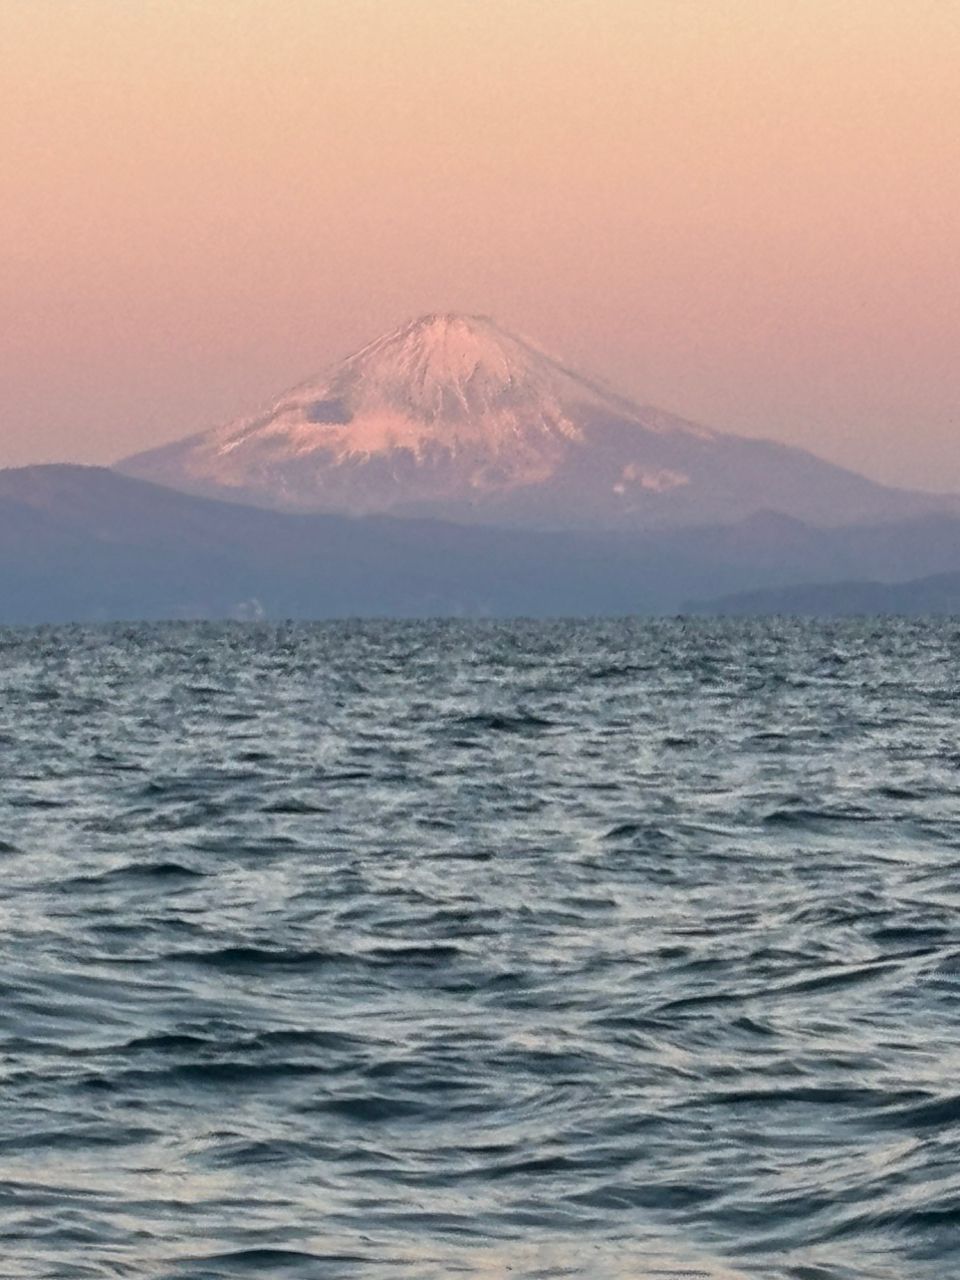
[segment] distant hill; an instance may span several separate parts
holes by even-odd
[[[326,618],[356,616],[569,616],[676,613],[690,600],[828,578],[904,578],[960,568],[960,521],[938,516],[894,525],[825,530],[765,512],[737,524],[655,533],[547,532],[449,524],[433,520],[290,514],[195,497],[100,468],[54,465],[0,471],[0,623],[192,618]]]
[[[717,616],[800,615],[827,617],[864,615],[943,616],[960,616],[960,571],[929,576],[898,583],[883,583],[872,581],[854,581],[809,584],[735,593],[712,600],[693,602],[689,611]]]
[[[960,516],[960,497],[888,488],[795,447],[713,430],[632,400],[569,368],[527,340],[508,333],[487,317],[434,313],[409,322],[236,422],[124,459],[117,470],[185,491],[289,511],[395,515],[534,529],[653,530],[738,522],[765,509],[825,527],[896,521],[939,513]]]
[[[607,614],[662,611],[675,601],[674,581],[705,587],[709,579],[674,559],[665,567],[633,545],[608,539],[463,527],[424,520],[286,514],[194,497],[98,468],[47,466],[0,471],[0,623],[211,617],[325,618],[355,616]]]

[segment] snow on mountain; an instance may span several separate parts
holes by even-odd
[[[580,527],[634,528],[733,520],[766,508],[826,525],[903,517],[935,510],[960,510],[960,500],[888,489],[797,449],[714,431],[633,401],[576,372],[526,340],[507,333],[488,317],[433,313],[408,323],[284,394],[258,414],[122,461],[120,471],[188,491],[296,511],[435,515],[456,520],[549,528]]]

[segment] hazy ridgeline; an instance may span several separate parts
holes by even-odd
[[[955,1262],[957,1211],[960,731],[957,623],[375,623],[310,626],[169,625],[0,631],[3,1122],[0,1216],[4,1274],[13,1277],[424,1277],[576,1274],[601,1277],[750,1275],[775,1280],[943,1280]]]
[[[545,530],[473,526],[423,519],[286,513],[193,496],[97,468],[53,465],[0,472],[0,624],[263,617],[270,620],[366,617],[603,617],[687,612],[948,613],[960,611],[960,520],[944,514],[878,525],[819,528],[778,513],[764,511],[738,523],[631,532],[596,529]]]

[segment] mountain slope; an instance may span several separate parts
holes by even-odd
[[[486,317],[430,314],[387,334],[322,374],[288,391],[255,416],[125,459],[117,470],[182,490],[287,510],[434,516],[450,520],[538,528],[642,529],[739,520],[761,509],[773,510],[825,526],[908,518],[937,510],[960,513],[960,499],[886,488],[798,449],[710,430],[648,406],[642,406],[569,369],[530,343],[507,333]]]

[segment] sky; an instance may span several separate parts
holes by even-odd
[[[960,11],[957,0],[274,0],[0,0],[0,466],[57,460],[103,463],[244,413],[407,318],[436,309],[484,313],[636,397],[721,428],[797,443],[886,482],[960,491]]]

